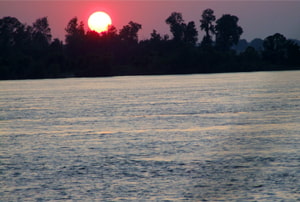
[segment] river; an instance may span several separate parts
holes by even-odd
[[[74,201],[295,201],[300,200],[300,71],[280,72],[232,73],[226,74],[188,75],[88,78],[0,81],[0,201],[55,201],[59,200]]]

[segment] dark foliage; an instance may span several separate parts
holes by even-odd
[[[215,34],[215,27],[213,24],[213,23],[216,19],[216,17],[214,15],[214,11],[211,9],[205,9],[202,14],[202,18],[200,21],[201,25],[200,26],[201,30],[203,30],[205,31],[205,35],[202,41],[201,45],[204,47],[208,46],[212,46],[213,41],[212,38],[211,34]]]
[[[237,44],[243,31],[243,29],[237,24],[239,19],[238,18],[238,17],[227,14],[226,14],[216,21],[215,31],[216,35],[216,46],[219,50],[224,51],[228,51],[233,45]]]
[[[155,30],[150,34],[150,39],[138,41],[138,33],[142,26],[138,23],[131,21],[119,31],[112,25],[109,30],[100,34],[92,31],[85,31],[83,22],[79,22],[76,17],[71,19],[65,29],[66,33],[65,44],[58,39],[52,39],[50,26],[46,17],[38,19],[30,26],[23,24],[17,19],[13,17],[5,17],[0,20],[0,79],[23,79],[69,77],[73,76],[80,77],[88,77],[122,75],[178,74],[253,71],[280,70],[300,69],[300,48],[296,40],[288,40],[281,34],[277,33],[264,39],[255,39],[249,43],[245,39],[239,40],[243,30],[238,24],[238,17],[230,15],[223,15],[220,19],[216,19],[212,9],[207,9],[202,12],[200,23],[200,29],[204,31],[205,35],[201,43],[197,45],[198,33],[194,21],[186,23],[181,13],[173,12],[165,21],[169,26],[173,37],[169,39],[168,35],[162,36]]]

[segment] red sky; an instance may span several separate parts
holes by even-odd
[[[217,1],[201,0],[196,1],[172,0],[159,1],[153,0],[138,0],[132,1],[120,0],[102,1],[74,0],[62,1],[52,0],[48,1],[38,0],[33,1],[21,0],[13,0],[7,1],[0,0],[0,18],[7,16],[17,17],[22,23],[31,24],[37,19],[41,17],[47,16],[52,30],[53,37],[57,37],[64,41],[65,30],[64,29],[71,18],[77,16],[79,20],[83,21],[87,28],[87,20],[90,14],[96,11],[105,11],[111,16],[114,26],[120,29],[131,20],[142,24],[142,30],[139,34],[140,39],[150,38],[150,34],[154,28],[161,34],[169,34],[169,29],[164,20],[174,11],[181,12],[186,22],[194,21],[198,29],[200,25],[199,20],[204,9],[209,8],[213,9],[217,18],[221,17],[224,14],[230,14],[238,16],[240,20],[239,24],[244,30],[242,37],[249,41],[255,38],[264,38],[277,32],[284,34],[288,38],[295,38],[300,39],[300,0],[288,1],[268,0],[270,1],[247,0],[234,0],[236,1],[222,0]],[[204,33],[199,31],[199,38],[201,39]]]

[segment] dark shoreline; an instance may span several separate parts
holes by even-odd
[[[82,76],[61,76],[53,77],[35,78],[31,78],[11,79],[0,79],[0,81],[9,81],[28,80],[38,80],[57,79],[65,79],[84,78],[107,78],[120,77],[124,77],[147,76],[175,76],[194,75],[203,75],[222,74],[247,73],[266,72],[285,72],[296,71],[300,71],[300,67],[296,67],[298,68],[284,69],[264,70],[257,71],[253,71],[235,72],[221,72],[201,73],[191,73],[171,74],[138,74],[116,75],[96,76],[90,76],[86,77]]]

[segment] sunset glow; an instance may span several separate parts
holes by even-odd
[[[88,20],[88,24],[89,28],[93,31],[95,31],[99,33],[106,31],[107,31],[108,27],[112,24],[112,21],[110,17],[107,13],[103,12],[95,12],[90,16]]]

